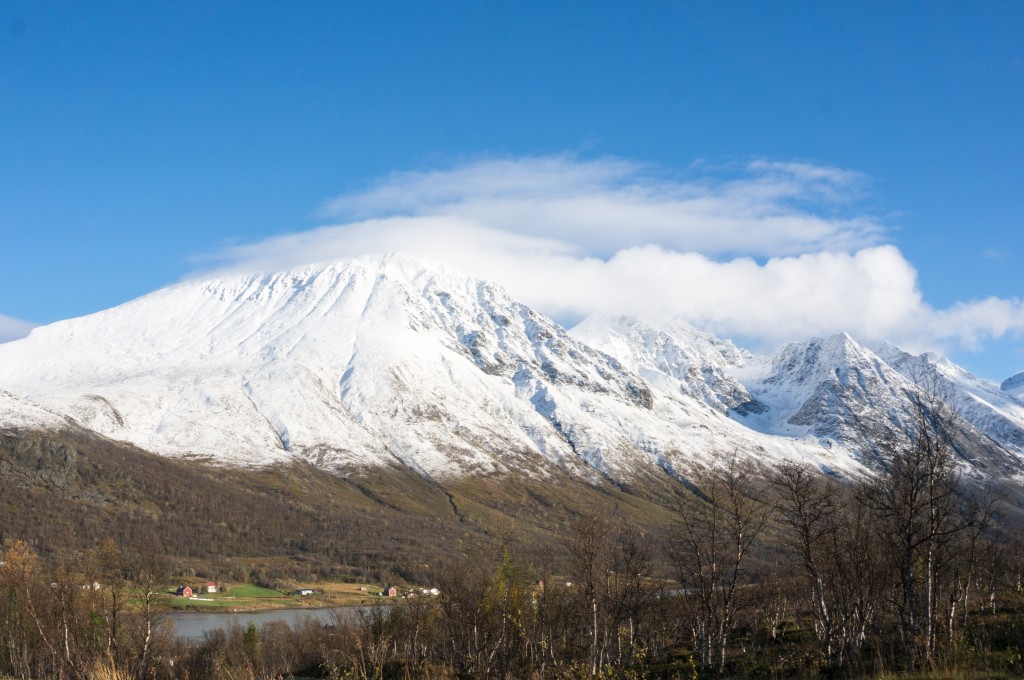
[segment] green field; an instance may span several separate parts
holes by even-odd
[[[227,593],[222,594],[218,593],[211,596],[221,595],[225,597],[246,598],[277,598],[291,596],[285,592],[253,585],[239,585],[229,587]]]
[[[175,596],[176,587],[169,587],[165,592],[167,604],[173,609],[184,610],[246,610],[357,605],[371,602],[379,597],[380,586],[360,583],[321,583],[314,584],[297,584],[295,588],[310,588],[315,591],[313,595],[301,596],[291,591],[282,591],[250,584],[239,584],[226,587],[222,592],[197,594],[191,598]]]

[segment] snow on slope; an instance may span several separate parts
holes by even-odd
[[[735,369],[734,374],[748,389],[753,397],[767,408],[737,417],[743,422],[760,431],[793,436],[813,436],[823,441],[855,442],[882,422],[896,418],[906,409],[905,394],[911,387],[903,377],[870,351],[860,345],[847,334],[842,333],[826,338],[815,338],[808,342],[788,344],[770,358],[761,357]]]
[[[883,452],[877,448],[880,435],[884,443],[887,432],[907,433],[913,431],[918,395],[925,393],[946,397],[937,381],[919,380],[907,362],[918,360],[888,344],[882,356],[865,347],[843,332],[832,337],[787,345],[769,360],[753,361],[735,371],[754,397],[769,408],[762,412],[738,418],[763,431],[793,435],[810,434],[827,444],[834,441],[859,450],[865,463]],[[952,445],[970,475],[1018,476],[1024,473],[1024,460],[1015,444],[1014,426],[990,404],[978,398],[985,383],[950,362],[942,360],[940,369],[934,356],[919,360],[941,374],[951,387],[947,401],[965,417],[954,423]],[[1011,406],[1005,398],[1000,404],[1009,412]],[[924,396],[924,404],[932,397]]]
[[[677,393],[694,397],[745,426],[762,433],[817,443],[871,464],[875,439],[890,428],[909,432],[913,410],[909,396],[919,389],[909,370],[912,358],[889,344],[883,358],[844,333],[786,346],[770,357],[752,355],[709,334],[702,333],[685,324],[654,324],[627,318],[592,317],[573,330],[580,337],[615,356],[667,394]],[[1024,471],[1020,454],[1019,404],[1011,397],[948,362],[929,357],[920,360],[955,388],[956,403],[968,422],[957,435],[965,447],[963,455],[986,470],[1014,474]]]
[[[831,450],[839,457],[857,460],[859,439],[848,428],[854,414],[862,419],[877,417],[872,408],[881,392],[888,390],[894,403],[905,381],[845,335],[785,347],[776,357],[756,356],[710,334],[698,331],[684,323],[652,323],[630,318],[594,316],[573,329],[573,333],[617,357],[665,393],[679,393],[699,400],[743,429],[759,433],[764,439],[792,441]],[[870,392],[870,405],[856,405],[856,399],[847,399],[844,393],[851,386],[862,399]]]
[[[68,427],[70,423],[67,418],[42,407],[29,401],[18,397],[0,388],[0,427],[59,430]]]
[[[894,368],[911,381],[923,384],[930,389],[938,389],[958,410],[964,419],[1005,447],[1019,454],[1024,454],[1024,403],[992,382],[979,378],[946,359],[930,353],[914,356],[889,343],[882,343],[877,352]]]
[[[1019,373],[1003,381],[999,388],[1019,400],[1024,398],[1024,373]]]
[[[482,421],[521,449],[530,446],[529,428],[539,431],[539,443],[559,455],[560,443],[545,430],[542,418],[512,399],[524,416],[523,428],[510,426],[502,402],[467,400],[490,376],[468,368],[456,343],[442,341],[436,318],[450,296],[441,282],[391,257],[270,274],[177,285],[102,313],[41,328],[25,340],[0,348],[0,382],[40,403],[67,413],[89,428],[161,453],[202,455],[234,463],[266,464],[298,452],[316,461],[336,464],[383,462],[395,455],[414,467],[439,467],[433,431],[444,416],[436,404],[456,406],[461,417]],[[447,455],[472,468],[478,453],[454,437]],[[448,429],[458,434],[459,422],[448,422]]]
[[[692,397],[723,413],[751,402],[751,397],[745,388],[728,373],[732,367],[741,366],[751,359],[751,354],[709,333],[700,332],[684,322],[652,322],[624,316],[614,317],[595,315],[586,319],[571,330],[572,334],[588,344],[618,358],[650,384],[667,393],[678,393]]]
[[[510,299],[500,288],[398,256],[376,256],[280,272],[178,284],[104,312],[36,329],[25,339],[0,346],[0,387],[110,437],[167,455],[197,455],[232,464],[260,465],[299,456],[325,468],[402,464],[430,476],[500,473],[508,469],[547,474],[558,468],[581,475],[626,479],[644,472],[678,471],[716,451],[740,450],[767,460],[798,457],[825,468],[859,470],[854,461],[811,442],[765,437],[726,418],[721,408],[745,398],[741,388],[707,360],[705,383],[722,382],[709,390],[655,390],[613,358],[584,344],[545,317]],[[741,360],[744,353],[726,347],[720,351]]]

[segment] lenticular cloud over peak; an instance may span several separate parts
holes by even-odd
[[[617,158],[591,160],[564,155],[476,161],[434,170],[391,173],[364,189],[326,201],[320,214],[332,224],[226,249],[211,258],[221,268],[233,270],[274,270],[307,263],[381,252],[400,252],[446,263],[475,276],[498,282],[523,301],[568,325],[593,313],[638,314],[677,318],[717,334],[743,338],[763,350],[791,340],[845,331],[862,338],[891,340],[914,350],[978,349],[988,340],[1024,332],[1024,304],[1018,299],[963,300],[944,310],[930,307],[918,285],[917,270],[889,240],[887,226],[863,207],[869,178],[855,171],[807,163],[760,160],[743,165],[714,168],[698,163],[681,173]]]
[[[508,232],[565,240],[590,253],[608,255],[630,246],[657,245],[673,250],[718,255],[776,256],[866,246],[881,241],[882,226],[868,216],[843,214],[843,209],[865,179],[857,173],[805,164],[756,162],[715,175],[676,177],[652,167],[618,159],[582,161],[566,156],[507,160],[487,160],[444,170],[394,173],[372,185],[368,190],[330,200],[322,211],[326,215],[351,221],[383,217],[459,217]]]

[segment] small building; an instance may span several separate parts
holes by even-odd
[[[177,589],[176,594],[181,597],[190,598],[193,596],[193,592],[192,588],[186,585],[182,585]]]
[[[210,594],[218,592],[218,587],[213,581],[209,581],[204,584],[203,588],[203,592]]]
[[[397,587],[393,586],[389,586],[381,593],[383,596],[390,597],[395,597],[398,595],[398,591]]]
[[[304,588],[302,589],[298,589],[294,591],[294,594],[301,596],[309,596],[315,594],[313,589]]]

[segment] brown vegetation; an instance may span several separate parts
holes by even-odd
[[[2,442],[0,511],[5,547],[0,568],[0,673],[18,677],[220,678],[322,677],[327,678],[522,678],[869,677],[884,673],[985,673],[988,678],[1024,673],[1019,630],[1024,626],[1024,550],[1000,531],[997,501],[963,482],[947,424],[956,415],[923,398],[914,403],[912,432],[875,433],[885,468],[871,479],[841,482],[795,464],[781,466],[766,481],[741,465],[738,456],[725,456],[677,487],[674,503],[663,503],[608,488],[486,480],[440,488],[436,483],[395,471],[373,479],[344,479],[303,467],[270,471],[218,470],[88,442],[9,434]],[[419,597],[321,624],[221,630],[200,641],[177,641],[162,623],[156,585],[183,559],[231,569],[230,554],[264,562],[248,576],[272,579],[305,568],[321,575],[382,572],[440,586],[440,597]],[[40,526],[26,519],[21,505],[45,519]],[[54,496],[66,504],[64,513],[54,508]]]

